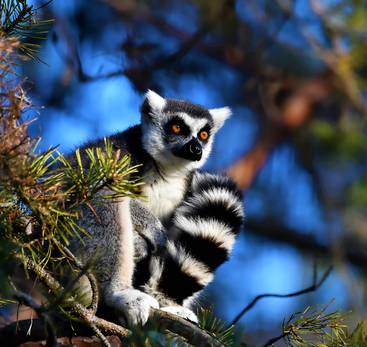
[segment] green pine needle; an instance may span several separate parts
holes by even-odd
[[[40,20],[37,18],[36,11],[33,7],[28,5],[26,0],[0,0],[0,33],[7,37],[11,36],[17,38],[21,43],[20,48],[20,52],[32,59],[37,58],[37,54],[40,47],[39,41],[46,39],[49,30],[54,20]]]
[[[346,346],[345,342],[346,338],[346,326],[344,323],[344,319],[345,315],[337,311],[329,313],[325,312],[328,307],[328,305],[320,309],[311,309],[311,307],[307,307],[303,312],[293,314],[285,324],[283,324],[283,331],[284,337],[289,347],[317,347],[324,346],[337,347]]]
[[[54,263],[62,261],[64,257],[53,258],[53,249],[57,248],[57,241],[67,246],[73,237],[81,238],[81,234],[89,234],[77,223],[83,205],[92,208],[97,203],[116,200],[126,196],[137,198],[142,181],[137,175],[137,166],[131,166],[130,157],[122,155],[120,150],[115,150],[109,140],[104,140],[104,147],[99,147],[76,151],[74,157],[66,158],[52,148],[40,154],[31,153],[25,160],[18,163],[19,167],[12,176],[0,181],[0,218],[1,236],[12,241],[30,255],[35,262],[42,266],[47,266],[50,260]],[[31,221],[33,231],[31,237],[25,233],[26,224]]]
[[[206,331],[216,338],[225,346],[229,347],[234,346],[235,342],[234,330],[234,326],[227,327],[226,323],[220,319],[214,316],[212,310],[200,308],[198,314],[199,322],[199,326]]]

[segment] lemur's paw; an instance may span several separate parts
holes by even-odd
[[[179,316],[190,321],[195,322],[193,323],[198,323],[198,318],[194,312],[187,308],[180,306],[168,306],[160,308],[160,310],[168,312]]]
[[[159,309],[159,304],[157,300],[151,296],[145,293],[135,289],[126,289],[116,294],[115,300],[116,304],[115,308],[118,312],[120,323],[129,327],[133,327],[139,325],[144,325],[149,318],[151,308]]]

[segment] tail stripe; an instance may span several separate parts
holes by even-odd
[[[221,188],[232,192],[236,196],[237,200],[242,201],[242,194],[236,185],[232,180],[225,176],[221,176],[204,173],[198,172],[193,176],[192,185],[192,191],[200,194],[206,191],[210,190],[214,188],[220,189]]]
[[[208,267],[204,264],[191,257],[182,247],[176,247],[170,240],[167,244],[167,252],[162,272],[157,287],[157,289],[164,293],[168,296],[175,299],[178,303],[182,304],[183,300],[187,298],[196,292],[202,289],[213,279],[213,275]]]
[[[225,224],[220,221],[213,219],[208,219],[208,220],[196,218],[188,218],[184,216],[177,216],[175,219],[175,225],[178,229],[178,234],[187,233],[195,237],[206,238],[210,238],[216,242],[221,247],[227,250],[231,249],[235,240],[235,235],[232,233],[230,228]],[[186,248],[189,250],[191,248]]]
[[[185,217],[194,216],[199,219],[204,220],[217,220],[227,225],[232,233],[237,233],[243,221],[243,217],[242,210],[240,203],[236,201],[235,203],[229,203],[226,201],[213,200],[209,200],[204,197],[195,196],[189,200],[185,206],[180,211]]]
[[[194,258],[203,263],[213,272],[220,265],[228,259],[229,255],[229,251],[226,249],[214,239],[209,236],[205,237],[197,237],[187,233],[183,233],[179,235],[177,242],[181,243],[183,247],[190,250],[190,253]]]
[[[173,298],[178,304],[182,304],[185,299],[189,297],[194,293],[199,291],[203,289],[205,285],[198,282],[197,278],[192,276],[188,274],[183,271],[180,263],[174,258],[170,256],[166,257],[161,275],[158,283],[156,289],[168,296],[169,298]]]

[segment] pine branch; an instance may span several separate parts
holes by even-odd
[[[19,0],[15,1],[7,2],[4,1],[2,5],[2,9],[5,13],[5,18],[6,20],[2,29],[4,33],[10,36],[14,33],[14,31],[22,22],[29,21],[29,16],[32,16],[32,8],[28,6],[25,0]],[[16,9],[20,8],[20,10]]]
[[[36,13],[37,9],[34,9],[32,5],[28,5],[27,0],[2,0],[0,3],[0,36],[17,38],[21,43],[19,47],[20,51],[25,55],[31,58],[36,58],[36,55],[40,46],[37,42],[46,39],[50,25],[52,24],[53,20],[38,20]]]
[[[347,336],[346,331],[346,326],[344,323],[344,315],[338,312],[326,313],[328,305],[318,310],[311,310],[311,307],[307,307],[303,312],[293,314],[283,326],[283,330],[282,334],[267,341],[262,347],[266,347],[273,346],[275,342],[284,339],[289,347],[302,347],[335,346],[346,346],[346,340]]]

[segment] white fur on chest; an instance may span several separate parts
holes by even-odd
[[[171,175],[164,178],[149,179],[145,180],[146,183],[143,187],[143,194],[145,198],[142,202],[153,214],[161,220],[169,216],[182,201],[186,190],[186,182],[185,177],[178,175]]]

